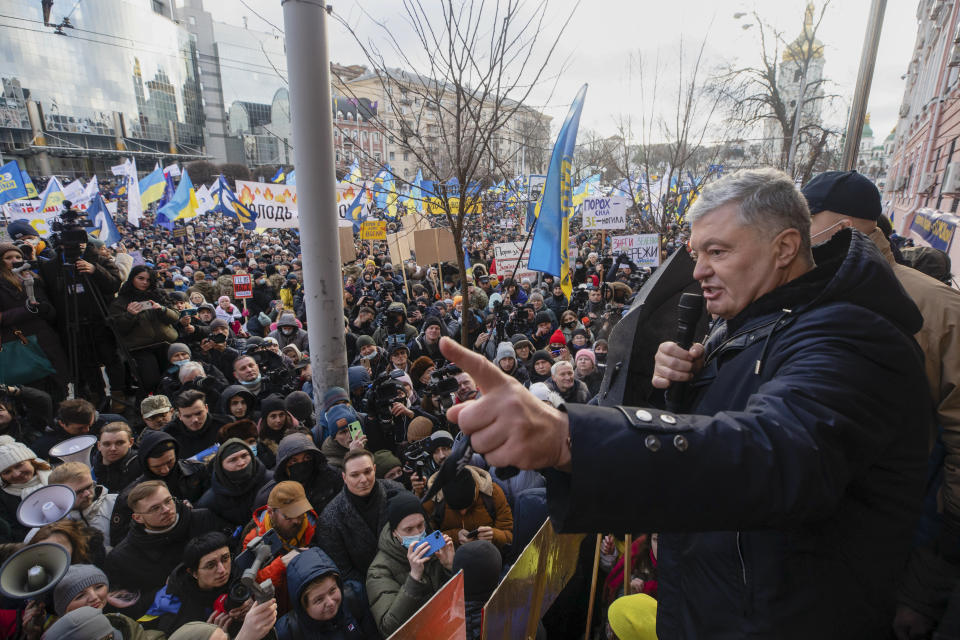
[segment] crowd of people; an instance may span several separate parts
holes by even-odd
[[[343,267],[343,321],[349,368],[348,387],[313,388],[299,234],[293,229],[246,233],[235,220],[212,213],[191,220],[183,237],[145,222],[139,229],[120,224],[123,240],[109,248],[95,238],[43,237],[26,222],[9,223],[0,250],[0,338],[5,345],[25,335],[46,364],[0,377],[0,560],[41,541],[59,543],[70,553],[70,568],[54,589],[31,601],[4,600],[0,608],[0,636],[23,638],[89,638],[110,626],[126,637],[218,638],[216,628],[238,638],[379,638],[396,630],[458,570],[465,571],[470,636],[479,638],[481,606],[546,517],[543,476],[530,470],[504,481],[478,456],[423,507],[420,500],[460,434],[445,418],[446,409],[482,394],[470,377],[442,358],[439,339],[467,332],[470,345],[548,404],[585,403],[597,393],[606,363],[607,337],[650,271],[610,253],[603,235],[574,230],[580,248],[574,266],[575,293],[570,300],[552,276],[531,280],[497,269],[492,245],[523,238],[500,221],[516,214],[496,207],[468,222],[472,268],[464,276],[452,265],[392,264],[385,242],[356,241],[357,260]],[[67,485],[77,498],[64,518],[36,528],[21,523],[17,509],[28,495],[49,485]],[[272,596],[243,593],[241,577],[260,544],[272,549],[256,580],[272,580]],[[88,460],[64,462],[52,453],[60,443],[85,434],[97,438]],[[250,275],[253,297],[237,298],[232,276]],[[681,227],[674,226],[665,253],[683,240]]]
[[[42,237],[28,223],[12,222],[0,247],[0,340],[40,355],[41,363],[0,376],[0,560],[44,541],[64,546],[71,564],[54,588],[36,599],[0,602],[0,636],[17,638],[98,638],[116,630],[125,638],[381,638],[401,627],[456,571],[464,570],[469,637],[480,638],[480,609],[547,516],[546,479],[539,471],[523,471],[505,480],[478,454],[427,503],[420,503],[461,433],[447,410],[484,395],[473,378],[442,355],[440,338],[454,336],[552,408],[587,403],[598,394],[607,364],[608,338],[651,272],[623,255],[611,255],[608,235],[572,228],[577,250],[572,273],[574,292],[569,299],[554,276],[517,277],[494,259],[493,244],[522,239],[516,228],[500,224],[515,213],[495,207],[466,221],[471,268],[464,275],[453,265],[418,265],[415,258],[393,264],[386,243],[356,240],[357,261],[343,267],[343,324],[349,368],[347,387],[315,388],[311,377],[300,238],[295,229],[247,233],[234,220],[212,213],[193,219],[182,237],[150,224],[149,215],[140,229],[120,225],[124,239],[110,248],[90,236],[84,241]],[[602,539],[599,634],[626,639],[650,609],[626,604],[625,592],[657,596],[657,533],[636,534],[626,568],[623,537]],[[28,495],[50,485],[66,485],[76,498],[66,516],[36,528],[23,523],[17,510]],[[97,438],[88,460],[63,462],[53,452],[62,442],[85,434]],[[686,244],[689,228],[671,224],[661,237],[663,257]],[[562,612],[543,623],[553,637],[579,636]],[[233,275],[250,275],[253,297],[238,298]],[[260,549],[269,549],[252,582],[241,579]],[[579,596],[568,593],[557,605],[573,607]]]

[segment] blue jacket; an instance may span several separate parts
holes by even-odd
[[[550,515],[563,531],[660,532],[658,634],[661,638],[882,638],[890,634],[896,586],[908,554],[912,528],[919,511],[932,410],[918,347],[911,337],[922,323],[921,316],[871,242],[861,234],[847,230],[815,250],[816,269],[754,301],[734,319],[717,323],[707,341],[705,366],[694,382],[690,414],[678,415],[654,409],[568,405],[572,450],[572,474],[547,472]]]
[[[290,598],[292,609],[277,621],[274,629],[278,640],[299,640],[303,639],[332,640],[363,640],[381,637],[367,607],[352,591],[344,590],[337,567],[326,553],[315,547],[302,552],[289,563],[286,573],[287,587]],[[342,597],[340,608],[333,619],[321,622],[308,617],[302,605],[301,599],[305,589],[310,583],[327,575],[333,575],[341,589]]]

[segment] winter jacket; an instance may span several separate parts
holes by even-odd
[[[888,264],[865,235],[845,230],[814,250],[816,268],[755,300],[732,319],[717,321],[707,341],[705,365],[691,384],[690,414],[645,409],[568,405],[573,474],[547,471],[549,512],[559,531],[660,531],[657,636],[665,638],[876,638],[889,636],[896,589],[907,554],[922,491],[931,409],[921,353],[911,336],[921,327],[920,312],[898,285]],[[657,490],[622,493],[613,487],[657,487]]]
[[[311,548],[301,553],[292,560],[287,568],[287,586],[293,609],[278,620],[274,628],[278,640],[376,640],[380,638],[380,634],[365,602],[351,590],[345,589],[339,577],[339,569],[320,548]],[[312,582],[327,575],[335,575],[342,594],[341,605],[336,615],[329,621],[315,621],[307,615],[301,603],[305,588]]]
[[[42,283],[39,278],[35,278],[35,296],[39,304],[35,312],[28,309],[26,290],[18,288],[4,278],[0,277],[0,343],[7,343],[18,338],[14,331],[19,331],[25,336],[35,336],[39,346],[55,370],[53,375],[60,387],[65,388],[67,383],[68,362],[55,328],[56,309],[49,301]]]
[[[138,621],[146,628],[159,630],[166,634],[171,634],[185,624],[194,621],[206,621],[213,611],[215,602],[221,595],[228,593],[229,588],[239,577],[239,571],[236,563],[231,563],[231,577],[224,586],[212,589],[200,589],[196,578],[188,572],[186,566],[181,563],[174,568],[163,587],[156,594],[151,605]]]
[[[162,343],[168,343],[176,341],[178,337],[178,333],[174,325],[179,321],[179,312],[172,308],[166,307],[144,310],[134,315],[127,311],[127,306],[134,301],[141,302],[147,299],[147,295],[135,295],[131,297],[120,295],[110,304],[109,314],[119,337],[127,348],[133,350]]]
[[[410,566],[407,560],[407,549],[393,536],[388,523],[380,531],[376,553],[366,573],[366,589],[371,612],[381,633],[386,637],[390,635],[405,622],[439,590],[451,576],[451,572],[444,567],[436,557],[428,559],[420,582],[410,577]]]
[[[167,635],[161,631],[151,630],[145,630],[137,621],[130,617],[120,613],[108,613],[104,614],[114,629],[120,632],[122,640],[166,640]]]
[[[229,535],[228,525],[207,509],[192,509],[177,501],[178,520],[171,530],[162,533],[146,532],[144,525],[135,522],[130,525],[130,531],[124,538],[107,556],[104,568],[112,587],[140,591],[140,600],[131,608],[138,613],[144,611],[152,602],[155,592],[162,588],[169,574],[180,561],[184,545],[192,538],[211,531],[223,531]]]
[[[892,268],[899,282],[923,315],[923,326],[914,336],[925,355],[925,368],[929,391],[936,409],[936,426],[942,435],[932,432],[929,439],[934,452],[932,473],[936,474],[929,484],[918,539],[920,543],[913,551],[898,600],[911,608],[935,620],[939,620],[960,572],[960,558],[953,553],[942,554],[938,549],[957,549],[960,542],[960,407],[960,292],[912,268],[896,263],[889,241],[878,228],[868,236]]]
[[[290,609],[286,578],[286,568],[281,555],[262,568],[257,574],[257,581],[262,582],[268,579],[272,580],[275,590],[279,609],[285,612]],[[287,551],[309,546],[314,543],[318,524],[318,515],[313,509],[307,512],[307,518],[304,527],[295,539],[283,540],[284,548]],[[243,539],[243,548],[246,549],[252,539],[263,535],[272,528],[267,505],[257,509],[253,514],[253,525]]]
[[[300,433],[288,435],[282,439],[277,450],[277,464],[273,471],[273,479],[265,484],[260,490],[255,500],[255,506],[266,505],[270,492],[277,482],[297,479],[290,476],[287,466],[289,459],[295,455],[306,451],[310,452],[313,460],[313,468],[308,478],[299,480],[304,487],[306,495],[315,511],[319,514],[338,495],[343,486],[342,474],[330,466],[309,435]]]
[[[321,450],[330,465],[335,468],[342,470],[344,457],[349,452],[349,448],[343,446],[332,436],[328,436],[323,442]]]
[[[94,485],[95,497],[89,507],[82,512],[73,508],[64,518],[74,521],[80,521],[103,534],[103,545],[108,552],[111,548],[110,528],[111,518],[117,497],[116,493],[109,493],[103,485]],[[40,528],[33,528],[28,535],[28,538],[32,538]]]
[[[555,392],[567,403],[571,403],[584,404],[588,402],[592,396],[590,394],[588,388],[584,382],[575,378],[572,387],[565,392],[561,392],[552,378],[545,381],[550,390]]]
[[[223,471],[223,448],[222,446],[211,464],[212,470],[211,486],[194,506],[209,509],[234,526],[242,527],[250,521],[254,509],[262,505],[256,504],[256,497],[260,489],[272,478],[272,474],[258,458],[252,457],[251,462],[252,468],[249,476],[245,481],[238,483],[230,480]]]
[[[16,515],[17,510],[23,497],[48,484],[48,477],[51,471],[47,469],[37,469],[32,480],[20,485],[10,485],[0,482],[2,486],[0,493],[0,519],[10,527],[10,542],[21,542],[30,530],[19,522]]]
[[[464,466],[473,474],[477,488],[477,492],[473,504],[468,508],[466,513],[461,515],[458,510],[447,508],[444,502],[442,490],[431,500],[424,505],[432,527],[442,530],[444,534],[450,536],[456,546],[460,545],[459,534],[460,529],[471,531],[481,526],[489,526],[493,528],[493,543],[500,549],[512,542],[513,536],[513,517],[512,512],[502,488],[494,483],[489,472],[471,465]],[[428,478],[428,488],[435,481],[437,473]],[[492,506],[493,515],[487,506]]]
[[[131,447],[124,458],[108,465],[104,463],[102,456],[99,450],[94,451],[92,458],[93,463],[92,470],[94,477],[111,493],[119,493],[124,489],[141,474],[141,467],[137,447]]]
[[[363,582],[367,569],[377,552],[377,535],[366,523],[347,495],[348,488],[344,487],[342,491],[327,505],[320,516],[319,538],[321,545],[340,570],[342,579]],[[389,500],[402,491],[407,491],[402,485],[391,480],[377,479],[373,491],[377,492],[378,508],[377,531],[387,523],[387,508]]]
[[[179,445],[178,458],[188,459],[205,450],[217,443],[219,429],[231,420],[208,411],[207,417],[200,429],[195,431],[188,429],[178,417],[166,425],[163,430],[175,438]]]

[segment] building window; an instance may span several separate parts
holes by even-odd
[[[190,26],[196,26],[196,20],[195,16],[189,16],[188,18],[188,22]]]
[[[367,145],[368,141],[368,132],[364,131],[362,134],[362,141],[364,145]]]
[[[389,153],[389,159],[390,161],[394,161],[395,159],[395,152],[391,151]]]
[[[403,154],[403,160],[405,161],[409,161],[409,152],[405,151]]]
[[[336,150],[335,157],[335,161],[338,165],[341,161],[341,154],[339,150]]]
[[[373,135],[373,140],[374,144],[379,144],[380,142],[380,133],[378,132],[374,132]]]
[[[797,83],[801,82],[802,78],[802,72],[800,69],[796,69],[794,75],[794,82]]]
[[[376,163],[380,163],[382,159],[382,157],[381,153],[377,152],[374,154],[374,158]]]

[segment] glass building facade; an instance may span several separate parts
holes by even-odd
[[[35,101],[51,158],[67,158],[84,153],[112,162],[132,151],[189,159],[203,155],[203,109],[196,58],[196,47],[187,31],[167,16],[154,10],[152,0],[100,0],[96,2],[56,3],[49,20],[58,24],[68,11],[71,28],[62,28],[63,36],[44,24],[40,2],[6,2],[0,22],[0,77],[3,93],[0,102],[0,142],[5,155],[25,158],[41,150],[34,143],[27,102]],[[116,149],[120,137],[127,152]]]

